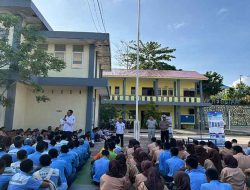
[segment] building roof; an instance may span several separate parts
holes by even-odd
[[[195,71],[185,71],[167,70],[140,70],[139,73],[140,78],[160,78],[179,79],[186,79],[203,80],[207,80],[207,78],[203,75]],[[118,78],[122,77],[127,78],[135,78],[136,76],[136,70],[118,69],[113,69],[110,71],[105,71],[103,72],[103,76],[109,78]]]
[[[30,0],[1,0],[0,3],[0,10],[9,11],[15,14],[15,13],[19,12],[18,13],[27,18],[27,17],[32,20],[37,20],[37,21],[42,23],[44,27],[44,29],[51,31],[53,30],[46,20],[37,8],[34,3]],[[39,19],[36,19],[37,18]]]

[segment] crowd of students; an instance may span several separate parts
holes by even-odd
[[[71,134],[59,130],[53,131],[49,127],[48,130],[38,131],[40,130],[29,130],[25,131],[21,130],[12,131],[7,134],[5,133],[0,138],[0,190],[29,190],[47,188],[51,190],[55,189],[62,190],[68,189],[76,178],[77,173],[84,165],[90,156],[90,150],[89,143],[81,133],[75,132]]]
[[[249,148],[244,151],[241,146],[237,144],[237,140],[229,141],[225,141],[225,148],[218,148],[213,142],[195,141],[191,144],[186,144],[183,140],[181,141],[171,138],[169,142],[163,142],[154,138],[151,139],[152,142],[147,146],[147,150],[143,149],[138,141],[134,139],[130,140],[128,146],[123,150],[119,145],[119,141],[113,135],[110,139],[106,140],[104,146],[97,155],[93,158],[92,177],[94,183],[99,186],[101,190],[124,190],[128,189],[145,190],[168,190],[166,189],[186,190],[249,190],[250,184],[249,176],[250,172],[250,158],[247,154],[249,153]]]

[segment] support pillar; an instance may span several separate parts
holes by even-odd
[[[158,96],[158,85],[159,87],[158,83],[158,79],[157,78],[154,82],[154,86],[153,84],[154,88],[154,95],[157,96]]]

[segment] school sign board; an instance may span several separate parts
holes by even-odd
[[[222,112],[208,112],[208,118],[209,134],[211,139],[216,139],[217,146],[218,145],[224,145],[225,139],[224,125],[225,123],[223,119],[223,115]]]

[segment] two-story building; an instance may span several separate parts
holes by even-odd
[[[138,91],[139,95],[139,119],[143,125],[146,119],[145,117],[145,113],[149,108],[148,104],[153,102],[161,113],[171,116],[174,128],[189,127],[193,127],[199,124],[198,115],[202,113],[202,108],[209,105],[203,101],[202,81],[207,79],[205,76],[194,71],[181,71],[159,70],[139,70],[139,87]],[[105,71],[102,75],[108,79],[111,93],[110,98],[102,98],[102,104],[108,103],[113,104],[120,110],[123,110],[124,116],[123,114],[124,119],[135,119],[136,79],[136,70],[112,69],[112,71]]]
[[[46,128],[48,126],[58,126],[60,118],[64,117],[67,110],[72,109],[76,118],[75,129],[84,129],[88,132],[93,126],[98,124],[98,116],[100,99],[98,95],[108,95],[108,83],[107,79],[102,78],[102,71],[111,69],[110,49],[109,34],[104,33],[71,32],[57,31],[53,31],[48,23],[36,7],[31,0],[0,0],[0,13],[7,12],[17,15],[21,18],[19,27],[23,27],[27,24],[34,23],[39,23],[43,29],[39,34],[46,38],[46,43],[41,45],[48,52],[65,61],[67,67],[60,72],[50,72],[47,78],[38,77],[34,77],[34,81],[41,85],[44,90],[43,94],[49,97],[50,101],[43,103],[38,103],[32,90],[28,85],[18,82],[8,91],[7,96],[13,100],[12,105],[5,108],[0,108],[0,126],[4,126],[8,129]],[[10,43],[15,44],[15,28],[9,34]]]

